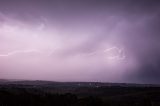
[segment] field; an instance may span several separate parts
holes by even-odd
[[[25,80],[21,81],[17,80],[1,80],[0,83],[0,106],[160,106],[160,89],[159,85],[139,84],[114,83],[109,83],[89,82],[63,82],[41,81],[29,81]]]

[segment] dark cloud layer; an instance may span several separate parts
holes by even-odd
[[[25,23],[25,25],[36,27],[36,26],[40,25],[40,29],[44,28],[44,30],[50,29],[51,30],[54,28],[59,30],[58,35],[59,33],[60,38],[54,38],[52,34],[44,35],[49,38],[54,40],[49,43],[60,40],[64,43],[62,43],[63,47],[52,53],[50,58],[59,58],[57,61],[63,60],[61,58],[75,58],[71,62],[73,64],[75,60],[78,68],[70,68],[76,70],[80,70],[73,74],[74,77],[70,79],[66,78],[67,80],[79,80],[84,79],[77,75],[84,75],[82,70],[95,70],[92,72],[86,72],[86,81],[96,81],[98,80],[107,82],[108,81],[113,81],[145,83],[160,83],[160,27],[160,0],[12,0],[0,0],[0,23],[10,22],[14,22]],[[121,48],[124,48],[126,57],[126,61],[125,61],[118,65],[120,70],[113,68],[108,67],[102,64],[104,62],[99,60],[103,54],[102,51],[105,51],[106,47],[106,43],[110,46]],[[83,62],[78,56],[83,54],[83,58],[89,59],[85,61],[87,65],[92,61],[94,61],[94,65],[98,68],[92,68],[92,65],[87,66],[86,65],[84,69],[84,59]],[[47,73],[45,77],[39,77],[37,78],[47,79]],[[64,72],[67,77],[71,74]],[[81,62],[76,62],[82,61],[83,65],[81,68]],[[96,65],[96,61],[101,61]],[[5,42],[5,40],[0,40],[1,42]],[[114,70],[108,72],[105,70]],[[130,66],[127,65],[133,63],[131,64],[135,64]],[[0,46],[2,51],[3,46]],[[5,37],[0,36],[1,39]],[[2,61],[1,64],[5,64]],[[43,49],[41,46],[39,48]],[[88,60],[91,58],[90,62]],[[69,70],[69,68],[65,70]],[[21,78],[23,78],[23,74]],[[76,75],[78,78],[76,79]]]

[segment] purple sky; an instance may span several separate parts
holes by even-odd
[[[56,81],[89,81],[112,82],[123,82],[146,83],[160,83],[160,8],[160,2],[157,0],[0,0],[0,78],[15,79],[51,80]]]

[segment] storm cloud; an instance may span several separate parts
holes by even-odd
[[[16,0],[12,1],[6,0],[1,0],[0,3],[0,78],[19,79],[34,79],[60,81],[89,81],[112,82],[122,82],[145,83],[160,83],[160,41],[160,2],[157,0]]]

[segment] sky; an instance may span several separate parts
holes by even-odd
[[[86,82],[90,81],[95,82],[115,82],[138,83],[145,83],[160,84],[160,0],[0,0],[0,79],[22,79],[35,80],[68,81],[82,81]]]

